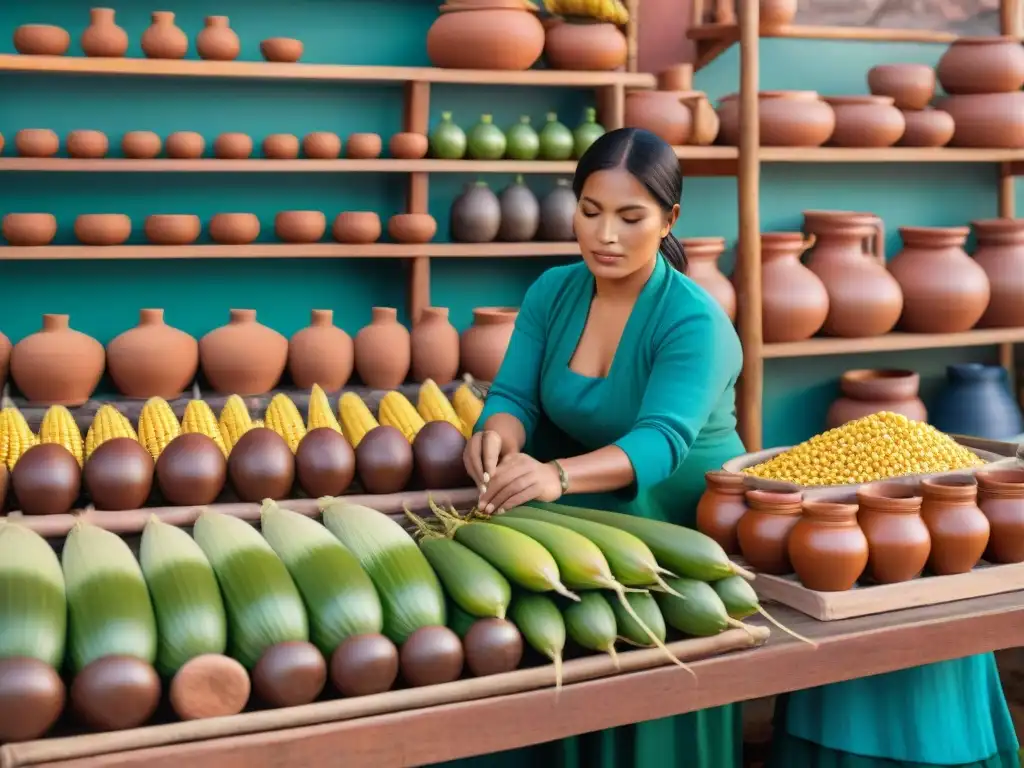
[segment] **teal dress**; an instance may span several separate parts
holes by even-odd
[[[704,474],[745,451],[736,433],[734,385],[741,369],[742,350],[730,320],[707,293],[661,258],[633,307],[607,378],[591,378],[571,371],[569,365],[585,326],[594,290],[594,278],[583,263],[549,270],[533,284],[522,303],[505,361],[490,391],[478,426],[497,413],[509,413],[521,421],[528,435],[527,452],[541,460],[578,455],[617,444],[631,460],[637,478],[633,486],[616,493],[564,496],[565,503],[630,513],[694,526],[696,505],[704,487]],[[743,726],[738,704],[622,727],[553,743],[460,762],[487,768],[538,765],[561,768],[740,768]]]

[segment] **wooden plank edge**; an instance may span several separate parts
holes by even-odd
[[[911,42],[949,44],[959,37],[956,33],[913,29],[833,26],[797,25],[769,26],[761,26],[760,33],[761,38],[784,38],[884,42]],[[690,39],[701,41],[725,39],[737,35],[737,24],[705,24],[688,29],[687,35]]]
[[[799,342],[765,343],[763,353],[763,358],[793,358],[817,356],[840,355],[962,347],[997,345],[1004,343],[1024,343],[1024,328],[1007,328],[1003,329],[978,329],[960,333],[944,334],[919,334],[895,332],[881,336],[855,339],[845,338],[819,337]]]
[[[159,158],[150,160],[115,157],[98,159],[9,157],[0,159],[0,172],[28,172],[151,173],[155,172],[192,173],[444,173],[573,174],[576,167],[576,161],[531,161],[499,160],[495,161],[422,159],[414,160],[383,158],[368,160],[344,159],[327,160],[305,159],[283,160],[256,158],[241,160],[227,160],[209,157],[190,159]]]

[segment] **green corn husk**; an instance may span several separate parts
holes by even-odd
[[[485,559],[455,540],[428,536],[421,539],[418,544],[438,576],[446,592],[461,609],[478,618],[505,618],[511,598],[511,587],[507,579]]]
[[[459,607],[453,600],[449,599],[446,606],[448,627],[463,639],[478,619],[478,618],[468,613]]]
[[[634,614],[640,617],[641,623],[637,622],[630,613],[618,601],[611,601],[611,606],[615,615],[618,637],[628,644],[643,647],[656,647],[648,632],[652,633],[664,645],[667,635],[665,621],[654,597],[649,593],[629,593],[624,596]]]
[[[580,602],[567,605],[563,612],[567,634],[578,645],[586,649],[609,654],[617,670],[619,662],[615,647],[617,636],[617,629],[615,615],[608,600],[598,590],[582,593]]]
[[[59,559],[44,538],[30,529],[0,519],[0,658],[25,657],[37,659],[59,670],[64,659],[67,625],[67,608],[65,582]]]
[[[566,623],[554,600],[543,594],[519,593],[510,605],[510,617],[523,636],[527,644],[537,652],[551,660],[554,666],[556,682],[556,693],[561,690],[562,678],[562,664],[566,638]]]

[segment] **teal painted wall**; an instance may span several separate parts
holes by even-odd
[[[405,307],[405,276],[395,260],[242,260],[57,262],[0,262],[0,328],[14,341],[37,329],[41,312],[71,313],[72,325],[105,341],[134,324],[139,307],[165,307],[168,321],[198,336],[224,322],[230,307],[255,307],[262,321],[288,335],[306,324],[311,308],[334,308],[338,324],[353,333],[368,320],[370,303]],[[401,129],[401,88],[294,82],[31,76],[0,73],[0,132],[10,141],[20,128],[99,129],[116,138],[128,130],[197,130],[211,140],[222,131],[244,131],[258,141],[270,133],[374,131],[386,136]],[[6,174],[0,175],[0,212],[52,211],[59,217],[61,242],[72,242],[71,225],[79,213],[121,212],[132,215],[139,242],[143,217],[150,213],[197,213],[205,221],[216,212],[251,211],[261,215],[265,238],[272,239],[273,213],[283,209],[374,210],[386,216],[403,209],[404,176],[396,174]],[[890,254],[899,250],[898,225],[956,225],[996,214],[996,168],[985,166],[793,166],[766,166],[762,172],[762,229],[797,229],[803,208],[867,209],[884,216]],[[259,59],[258,42],[267,36],[295,36],[306,42],[305,62],[426,65],[425,34],[435,14],[434,3],[407,0],[403,2],[295,0],[287,5],[266,0],[173,0],[160,7],[178,13],[178,24],[193,38],[206,14],[226,14],[243,41],[242,59]],[[995,350],[952,350],[935,352],[767,362],[765,440],[768,445],[792,443],[819,431],[839,374],[848,367],[909,366],[924,373],[926,395],[934,390],[948,361],[995,360]],[[864,93],[866,69],[882,61],[936,61],[942,47],[768,40],[762,43],[762,89],[813,88],[825,93]],[[514,304],[551,259],[436,260],[432,264],[432,303],[451,307],[455,325],[467,326],[473,306]],[[432,95],[432,118],[449,109],[467,129],[485,111],[503,126],[528,113],[538,122],[553,108],[572,126],[592,99],[591,93],[546,89],[435,86]],[[722,235],[734,242],[737,233],[736,186],[733,179],[687,179],[679,236]],[[89,3],[79,0],[49,0],[45,3],[0,3],[0,52],[13,52],[10,33],[21,23],[56,23],[70,30],[75,41],[88,22]],[[739,59],[734,48],[698,75],[697,84],[715,98],[736,89]],[[430,209],[441,225],[438,240],[447,238],[447,207],[470,177],[438,174],[431,179]],[[133,40],[130,55],[139,55],[138,41],[148,22],[148,9],[118,8],[118,20]],[[527,182],[541,195],[553,185],[553,178],[533,175]],[[508,182],[508,176],[486,179],[498,190]]]

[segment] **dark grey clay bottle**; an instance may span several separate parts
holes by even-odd
[[[573,231],[573,218],[577,205],[577,201],[570,182],[565,179],[560,179],[553,190],[540,202],[540,222],[538,239],[550,242],[571,241],[575,239]]]
[[[457,242],[480,243],[491,242],[496,238],[501,224],[502,212],[498,198],[483,180],[467,185],[464,192],[454,201],[450,211],[450,235],[452,240]]]
[[[524,184],[522,175],[516,177],[515,181],[503,190],[499,196],[501,211],[501,223],[498,235],[499,240],[507,242],[525,242],[533,240],[538,231],[540,216],[540,205],[534,193]]]

